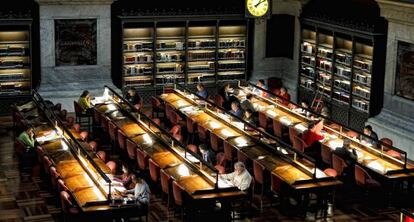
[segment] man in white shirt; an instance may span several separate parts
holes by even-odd
[[[249,188],[252,180],[252,177],[246,169],[244,163],[240,162],[236,162],[234,165],[234,171],[233,173],[225,174],[221,174],[220,177],[227,180],[240,189],[240,190],[245,191]]]

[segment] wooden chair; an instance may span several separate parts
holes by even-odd
[[[206,143],[208,141],[209,135],[209,131],[200,125],[197,125],[197,129],[199,141],[203,143]]]
[[[98,158],[99,158],[104,162],[106,162],[106,155],[105,151],[98,151],[96,154]]]
[[[72,199],[69,193],[65,191],[61,191],[60,193],[60,197],[62,210],[64,214],[64,221],[72,221],[74,220],[73,216],[75,215],[77,215],[81,212],[80,211],[76,205],[72,203]]]
[[[377,181],[372,178],[363,168],[358,165],[355,165],[355,181],[358,186],[368,189],[377,188],[381,186],[381,184]]]
[[[217,153],[223,150],[222,145],[223,141],[215,134],[214,133],[210,133],[210,141],[211,149],[215,152]]]
[[[325,145],[326,144],[321,144],[321,153],[322,161],[329,166],[333,165],[332,164],[332,152],[329,146]]]
[[[147,169],[148,161],[149,157],[148,156],[145,152],[140,149],[137,149],[137,164],[139,169],[141,170],[145,170]]]
[[[149,167],[151,180],[155,183],[157,183],[159,179],[160,171],[160,166],[154,161],[150,158],[148,162],[149,162]]]
[[[184,203],[183,192],[185,192],[184,188],[175,181],[173,181],[172,184],[174,200],[175,205],[181,208],[181,214],[180,212],[181,217],[181,221],[184,221],[184,207],[185,207]]]
[[[76,118],[76,122],[82,125],[82,124],[86,123],[88,124],[87,126],[90,131],[90,114],[85,111],[78,103],[77,101],[73,101],[74,105],[74,107]],[[88,121],[82,121],[85,117],[87,120]]]
[[[259,184],[261,185],[260,192],[260,212],[263,212],[263,202],[265,187],[265,167],[260,163],[256,160],[254,160],[253,163],[253,169],[254,175],[255,185]]]
[[[124,151],[127,147],[126,142],[127,144],[127,138],[126,140],[127,136],[126,135],[122,130],[118,129],[117,134],[118,146],[121,151]],[[135,152],[134,154],[134,159],[135,157]]]
[[[130,160],[135,160],[137,154],[136,153],[137,147],[136,143],[129,139],[126,139],[126,143],[127,151],[129,159]]]
[[[152,116],[155,117],[160,117],[159,114],[161,113],[163,114],[166,110],[165,111],[165,106],[161,103],[159,99],[153,96],[152,95],[150,102],[151,102],[152,110]]]
[[[332,155],[332,166],[335,171],[336,171],[337,175],[337,176],[342,177],[344,170],[347,166],[346,162],[340,157],[334,153]]]
[[[193,152],[194,153],[198,154],[198,147],[196,145],[192,144],[188,144],[187,147],[187,148]]]
[[[188,138],[187,142],[188,144],[190,139],[191,139],[191,143],[194,143],[194,139],[196,134],[197,134],[197,125],[191,118],[187,117],[186,119],[186,123],[188,135]]]
[[[225,173],[226,165],[226,160],[224,156],[224,153],[222,152],[216,154],[216,159],[217,165],[216,163],[215,168],[220,172],[218,173],[223,174]]]
[[[98,144],[96,141],[91,141],[88,143],[90,151],[97,152]]]
[[[161,187],[163,195],[167,195],[167,209],[169,209],[170,199],[170,191],[171,183],[172,179],[170,175],[169,175],[162,169],[161,168],[160,173]],[[164,199],[163,196],[162,199]]]
[[[60,177],[60,175],[57,171],[55,167],[53,167],[53,166],[49,168],[51,183],[53,190],[57,191],[57,182]]]
[[[112,174],[115,175],[117,170],[117,166],[116,162],[112,161],[108,161],[106,164],[106,166],[110,169]]]

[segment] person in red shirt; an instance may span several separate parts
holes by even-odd
[[[303,133],[302,138],[307,145],[309,147],[305,148],[305,153],[314,158],[318,167],[320,167],[322,163],[321,152],[321,144],[319,141],[324,139],[324,136],[320,133],[323,128],[323,120],[322,120],[318,122],[313,122],[309,125],[309,129],[305,132]]]
[[[289,94],[287,89],[285,87],[281,87],[280,92],[278,95],[278,96],[282,97],[278,99],[280,103],[281,104],[285,106],[287,106],[289,104],[290,98],[290,94]]]

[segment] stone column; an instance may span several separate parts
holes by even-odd
[[[295,16],[294,51],[293,56],[293,60],[288,58],[278,57],[270,58],[266,58],[265,54],[266,46],[266,21],[256,22],[254,32],[253,61],[253,65],[254,67],[250,81],[256,81],[259,79],[266,79],[270,77],[277,77],[281,78],[284,84],[288,89],[292,100],[296,102],[297,94],[297,90],[299,63],[300,32],[300,25],[299,18],[303,5],[309,0],[272,0],[272,14],[286,14]],[[283,32],[283,29],[278,31]]]
[[[108,85],[113,86],[111,76],[111,5],[114,0],[35,0],[39,3],[40,16],[40,29],[41,63],[41,84],[39,90],[40,94],[46,99],[62,103],[64,108],[69,111],[73,111],[73,100],[78,98],[82,91],[87,89],[96,95],[100,94],[104,85]],[[96,65],[56,66],[55,57],[55,19],[96,19],[96,34],[97,58]]]
[[[378,134],[380,138],[387,137],[393,140],[395,146],[407,152],[410,159],[414,159],[414,101],[409,100],[395,95],[395,84],[397,65],[397,51],[398,41],[402,41],[414,44],[414,4],[387,0],[377,0],[381,10],[381,15],[389,21],[388,28],[387,44],[384,91],[384,106],[380,114],[368,120],[368,124],[372,125],[374,129]]]

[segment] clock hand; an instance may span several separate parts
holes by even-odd
[[[261,0],[256,4],[254,6],[255,8],[259,6],[261,3],[265,2],[265,0]]]

